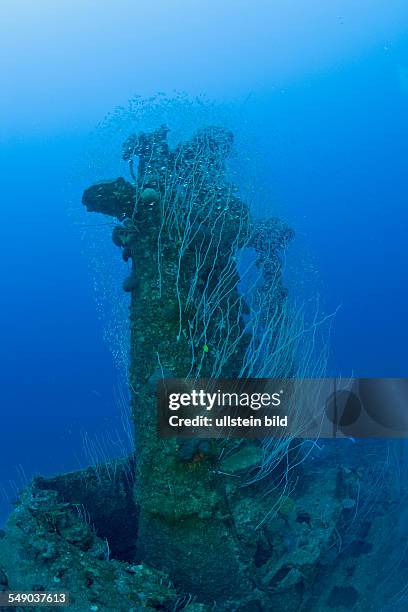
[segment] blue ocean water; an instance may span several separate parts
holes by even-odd
[[[318,290],[325,313],[337,311],[332,326],[329,372],[344,375],[405,376],[406,366],[408,288],[405,280],[408,258],[406,246],[408,186],[407,177],[408,143],[408,7],[402,2],[335,2],[328,8],[324,2],[298,3],[291,13],[284,3],[209,3],[150,4],[119,1],[101,14],[93,1],[80,6],[63,2],[59,14],[48,2],[35,10],[27,4],[21,17],[16,3],[6,2],[0,7],[4,50],[0,64],[5,94],[0,103],[0,156],[3,221],[0,227],[2,282],[0,310],[2,331],[0,376],[1,386],[0,503],[2,519],[17,488],[35,472],[47,474],[75,468],[85,460],[83,434],[103,436],[121,426],[114,389],[118,377],[109,344],[104,341],[104,323],[98,316],[89,254],[76,218],[86,178],[85,161],[90,135],[104,116],[137,92],[144,96],[160,91],[181,90],[238,105],[250,125],[261,167],[256,180],[274,196],[269,206],[292,225],[299,236],[289,255],[288,284],[294,292],[299,285],[291,281],[291,270],[303,270],[314,291]],[[112,248],[112,262],[119,258]],[[307,296],[308,284],[300,290]]]

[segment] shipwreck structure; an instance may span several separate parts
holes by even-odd
[[[225,164],[234,141],[230,131],[214,126],[204,129],[172,150],[167,143],[167,128],[163,126],[153,133],[133,135],[124,143],[123,158],[128,160],[131,182],[122,179],[93,185],[84,192],[83,201],[88,210],[109,215],[119,220],[113,231],[113,242],[122,249],[123,260],[132,262],[131,274],[124,282],[124,290],[130,292],[131,360],[129,379],[135,427],[137,460],[135,494],[139,506],[138,551],[144,561],[169,573],[181,587],[204,599],[241,597],[256,590],[256,579],[251,569],[257,544],[250,538],[246,542],[236,525],[237,496],[242,498],[241,477],[223,478],[222,456],[236,456],[238,465],[246,470],[258,467],[262,460],[262,448],[254,443],[242,443],[237,451],[228,444],[160,439],[156,431],[156,384],[159,378],[237,377],[288,372],[291,348],[277,357],[286,314],[279,253],[293,236],[292,230],[276,219],[253,221],[248,207],[237,195],[235,186],[226,180]],[[255,254],[251,299],[240,292],[239,256],[245,249],[252,249]],[[284,443],[277,455],[277,463],[287,449]]]
[[[123,145],[123,157],[129,164],[129,177],[93,184],[82,195],[87,210],[113,217],[113,239],[131,270],[122,287],[130,296],[130,323],[131,337],[129,379],[136,444],[135,457],[92,469],[48,479],[36,478],[22,493],[4,531],[0,529],[0,590],[69,590],[73,612],[93,611],[182,610],[189,612],[232,612],[317,610],[378,610],[379,598],[392,600],[396,610],[405,583],[394,570],[397,563],[406,563],[406,555],[397,556],[384,536],[394,523],[403,533],[403,521],[397,517],[401,507],[390,453],[369,440],[363,445],[348,441],[317,444],[277,438],[265,444],[255,440],[210,440],[161,439],[156,430],[156,385],[161,378],[240,377],[286,377],[298,374],[298,340],[303,331],[294,327],[282,278],[281,255],[294,232],[277,218],[255,219],[226,174],[226,162],[233,145],[233,134],[220,127],[207,127],[173,148],[168,145],[168,130],[164,125],[153,132],[130,136]],[[387,586],[378,592],[377,575],[369,570],[373,564],[389,557]]]

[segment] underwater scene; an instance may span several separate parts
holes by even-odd
[[[0,610],[98,612],[184,611],[189,612],[400,612],[408,610],[408,281],[408,4],[403,0],[217,0],[59,0],[3,0],[0,7],[0,116],[2,289],[1,293]]]

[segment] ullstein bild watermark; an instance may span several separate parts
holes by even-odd
[[[161,437],[208,438],[234,437],[249,438],[282,437],[286,436],[302,438],[340,438],[344,437],[363,438],[408,438],[408,378],[325,378],[323,379],[163,379],[158,382],[158,432]]]

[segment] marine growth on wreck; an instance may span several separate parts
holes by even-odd
[[[325,442],[278,438],[271,440],[189,440],[159,438],[156,427],[156,386],[161,378],[192,378],[291,377],[305,371],[299,341],[299,324],[290,308],[282,274],[282,254],[295,233],[278,218],[256,218],[227,176],[226,165],[234,143],[233,134],[222,127],[208,126],[173,148],[168,145],[168,128],[160,125],[155,131],[128,136],[123,146],[123,158],[128,164],[129,176],[90,185],[83,194],[85,209],[114,218],[112,238],[131,270],[122,287],[130,296],[129,323],[131,331],[129,381],[135,437],[135,455],[99,467],[49,479],[37,478],[23,491],[0,539],[0,589],[69,590],[72,611],[99,610],[126,612],[145,610],[227,611],[370,610],[377,585],[370,568],[370,561],[388,554],[384,531],[395,519],[399,504],[392,461],[382,462],[383,443]],[[388,588],[392,593],[402,586],[394,573]],[[385,503],[375,495],[378,482],[387,494]]]

